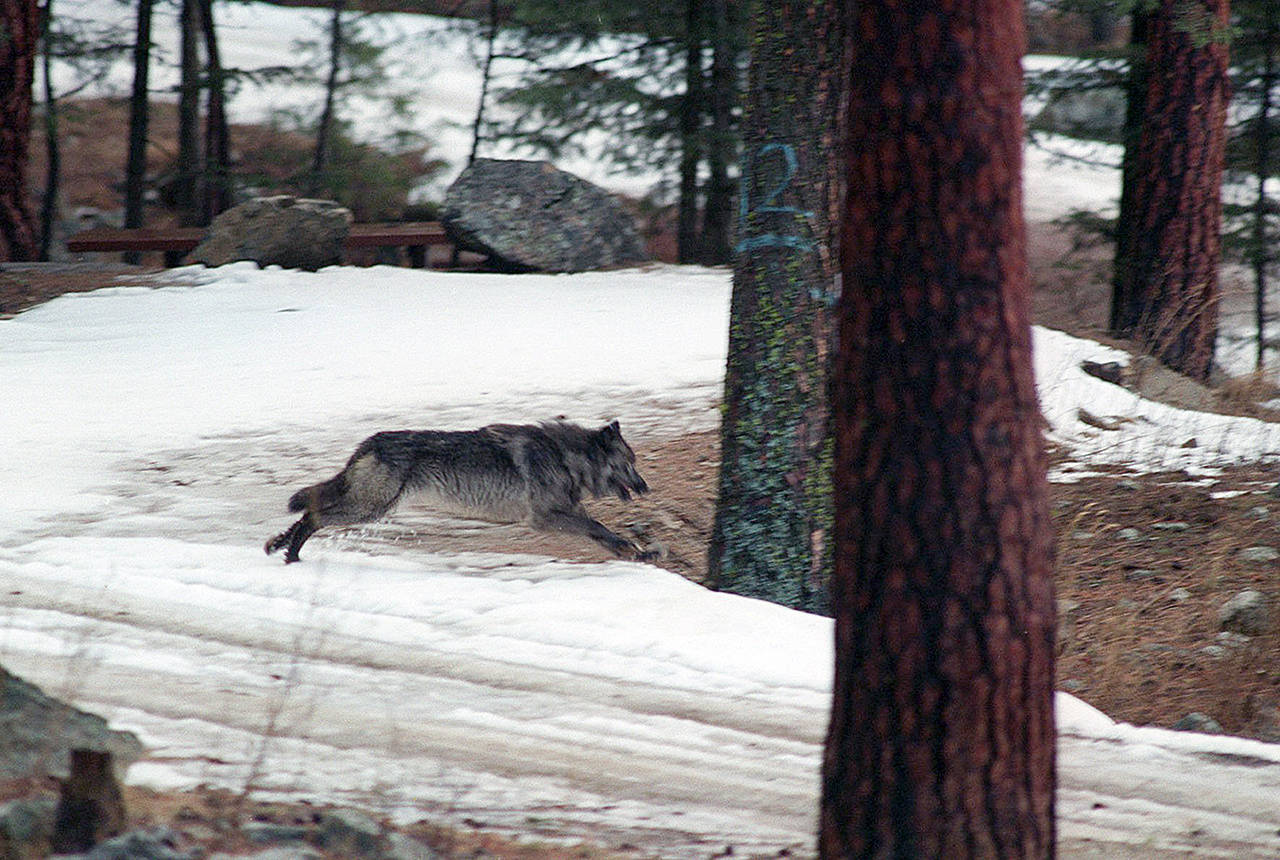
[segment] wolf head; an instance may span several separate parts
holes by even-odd
[[[643,494],[649,491],[648,485],[635,468],[635,453],[623,438],[618,421],[614,421],[595,432],[591,447],[592,479],[590,490],[596,496],[615,495],[624,500],[629,500],[633,494]]]

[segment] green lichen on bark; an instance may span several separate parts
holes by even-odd
[[[743,168],[721,438],[722,461],[718,501],[708,564],[708,581],[712,587],[829,615],[828,585],[831,566],[831,446],[826,392],[833,277],[829,214],[835,194],[829,182],[828,143],[834,128],[834,85],[837,70],[834,12],[819,3],[760,4],[753,22],[751,70],[744,124]]]

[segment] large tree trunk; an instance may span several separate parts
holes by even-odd
[[[1131,211],[1119,215],[1131,230],[1127,260],[1117,262],[1118,277],[1112,319],[1116,334],[1132,337],[1168,366],[1194,378],[1207,379],[1212,364],[1218,317],[1218,270],[1221,254],[1221,191],[1228,92],[1226,33],[1228,0],[1212,0],[1190,7],[1179,0],[1161,0],[1148,17],[1146,62],[1148,71],[1141,132],[1132,165]]]
[[[144,225],[145,187],[146,182],[149,111],[149,66],[151,47],[151,0],[139,0],[134,51],[134,76],[131,100],[127,161],[125,171],[124,227],[137,228]],[[138,264],[142,255],[135,251],[123,254],[126,262]]]
[[[840,237],[843,280],[832,391],[835,438],[835,557],[832,598],[836,624],[834,699],[823,765],[820,847],[823,857],[1045,858],[1054,854],[1054,606],[1045,466],[1031,359],[1028,281],[1020,200],[1022,0],[964,0],[944,5],[861,0],[852,6],[845,202]]]
[[[728,0],[710,0],[711,36],[713,49],[710,87],[711,125],[707,148],[708,176],[704,207],[701,241],[702,262],[709,265],[721,265],[731,261],[731,235],[733,188],[728,172],[729,164],[735,155],[732,125],[732,113],[737,94],[736,48]]]
[[[787,1],[758,5],[752,29],[752,52],[743,128],[744,158],[740,188],[741,200],[721,435],[722,460],[718,500],[709,557],[709,583],[714,587],[814,612],[829,613],[831,452],[826,389],[835,272],[830,228],[835,197],[834,141],[839,73],[839,3]]]
[[[681,100],[679,122],[681,141],[680,188],[678,205],[677,242],[678,261],[685,264],[698,262],[698,207],[699,191],[698,172],[702,157],[701,137],[702,133],[703,48],[702,37],[701,0],[687,0],[685,28],[685,92]]]
[[[35,259],[38,251],[34,220],[27,192],[26,172],[29,147],[34,66],[39,30],[36,0],[0,0],[0,82],[0,259],[25,261]]]

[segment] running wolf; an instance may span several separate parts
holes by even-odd
[[[291,512],[306,512],[288,529],[265,543],[267,555],[286,548],[285,563],[299,562],[299,551],[310,536],[323,527],[371,522],[384,516],[406,495],[419,495],[446,512],[502,523],[522,522],[537,530],[567,532],[591,538],[619,556],[647,560],[654,556],[589,516],[580,503],[585,492],[597,498],[614,494],[625,501],[650,489],[635,467],[635,454],[623,438],[617,420],[595,431],[560,419],[533,425],[494,424],[473,431],[384,431],[363,440],[337,476],[294,493],[287,506]]]

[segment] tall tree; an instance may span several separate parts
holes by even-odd
[[[701,240],[702,262],[709,265],[719,265],[731,262],[731,233],[733,188],[728,169],[736,154],[736,139],[733,117],[738,92],[737,45],[739,28],[731,19],[732,9],[728,0],[710,0],[712,59],[709,86],[711,120],[706,148],[708,165],[708,175]]]
[[[1022,0],[958,0],[945,4],[858,0],[852,5],[845,195],[840,233],[843,285],[837,313],[838,343],[832,381],[835,446],[835,558],[833,582],[836,652],[833,708],[823,761],[820,848],[823,857],[1051,857],[1054,850],[1054,607],[1045,465],[1031,362],[1028,280],[1020,203]]]
[[[329,34],[328,71],[325,84],[323,107],[317,126],[310,181],[311,193],[318,194],[323,186],[323,176],[328,163],[334,119],[334,108],[342,62],[343,48],[343,24],[342,17],[346,0],[332,0],[331,19]]]
[[[46,0],[40,11],[41,66],[43,85],[45,154],[46,158],[46,174],[40,214],[40,225],[38,259],[42,261],[49,260],[58,208],[58,198],[60,186],[61,162],[57,115],[57,103],[52,82],[52,38],[53,0]]]
[[[124,227],[129,228],[143,227],[144,217],[149,115],[149,70],[151,47],[152,0],[138,0],[136,35],[134,51],[134,76],[130,107],[130,119],[125,184]],[[125,252],[125,261],[137,264],[140,260],[140,252]]]
[[[202,188],[201,224],[208,225],[216,215],[232,206],[232,194],[230,172],[230,131],[225,109],[226,73],[221,63],[215,19],[213,12],[214,0],[196,0],[206,52],[207,99],[204,149],[205,155]]]
[[[678,261],[685,264],[697,262],[699,254],[697,225],[699,194],[698,170],[702,160],[702,127],[704,115],[702,105],[703,73],[702,5],[701,0],[686,0],[684,92],[679,107],[680,167],[677,224],[677,247]]]
[[[1129,197],[1123,200],[1119,221],[1132,227],[1128,245],[1117,259],[1111,325],[1117,334],[1133,338],[1168,366],[1194,378],[1206,379],[1212,366],[1218,316],[1218,268],[1221,256],[1221,194],[1228,95],[1227,0],[1159,0],[1148,12],[1146,31],[1146,77],[1138,148],[1129,161]]]
[[[179,28],[180,32],[180,75],[178,107],[178,136],[173,201],[184,225],[191,226],[199,222],[198,187],[201,170],[200,125],[201,63],[199,48],[200,38],[200,12],[196,0],[180,0]]]
[[[784,0],[756,6],[752,23],[751,51],[743,129],[744,160],[740,179],[738,238],[730,316],[730,336],[721,431],[721,469],[717,507],[708,560],[710,585],[820,614],[829,612],[831,502],[829,477],[831,457],[826,385],[835,273],[831,232],[835,169],[833,163],[840,52],[839,3]]]
[[[27,193],[26,172],[30,134],[34,66],[39,30],[36,0],[0,0],[0,258],[14,260],[34,260],[38,252],[34,220]]]

